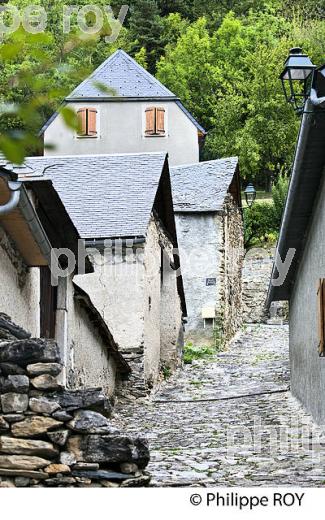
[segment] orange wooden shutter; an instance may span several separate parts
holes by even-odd
[[[325,282],[324,278],[319,280],[317,296],[318,300],[318,323],[319,345],[319,352],[320,356],[325,356]]]
[[[155,108],[153,107],[151,107],[146,109],[146,127],[145,134],[148,135],[154,135],[155,133]]]
[[[92,136],[97,135],[97,110],[93,108],[88,108],[88,130],[87,135]]]
[[[77,111],[78,118],[78,135],[85,136],[83,135],[87,135],[87,109],[86,108],[82,108]]]
[[[156,133],[160,135],[166,134],[165,133],[165,109],[160,107],[156,108]]]

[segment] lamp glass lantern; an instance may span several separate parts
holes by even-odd
[[[287,102],[292,104],[297,112],[301,112],[303,109],[306,101],[310,95],[314,74],[316,68],[315,66],[307,55],[303,53],[301,48],[295,47],[290,50],[290,54],[285,63],[284,69],[280,76],[284,92]]]
[[[246,201],[248,207],[252,207],[256,199],[257,193],[252,183],[250,183],[246,188],[244,192]]]

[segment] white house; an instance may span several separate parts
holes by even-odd
[[[72,108],[78,113],[80,121],[79,133],[68,129],[59,114],[54,114],[41,130],[45,145],[44,154],[48,156],[47,145],[51,145],[51,155],[70,155],[156,152],[161,150],[168,152],[171,165],[187,164],[199,161],[200,148],[206,134],[204,129],[186,109],[177,97],[122,50],[118,50],[111,56],[68,96],[63,103]]]
[[[242,264],[244,255],[243,232],[238,158],[234,157],[171,168],[172,187],[178,237],[180,245],[180,256],[187,304],[188,318],[186,329],[186,339],[201,344],[214,343],[216,333],[225,340],[230,339],[239,328],[241,324],[242,298],[241,293]]]
[[[130,368],[118,349],[113,337],[100,314],[94,306],[88,294],[72,282],[75,275],[79,274],[77,264],[68,277],[60,277],[58,287],[51,283],[51,252],[53,248],[67,248],[77,257],[82,252],[78,247],[78,241],[80,237],[51,182],[40,179],[33,185],[32,190],[27,190],[24,184],[17,182],[17,176],[6,169],[0,168],[0,316],[7,329],[10,318],[32,336],[56,340],[60,350],[60,357],[64,364],[61,383],[72,389],[95,387],[102,387],[108,397],[114,394],[118,381],[130,372]],[[85,258],[85,277],[89,276],[93,268],[87,256],[82,254]],[[60,269],[66,269],[64,257],[60,257]]]
[[[145,154],[137,154],[39,157],[26,159],[26,165],[32,173],[22,176],[26,182],[36,190],[39,183],[51,182],[62,200],[80,236],[86,241],[87,251],[92,258],[95,273],[74,278],[78,285],[87,292],[112,333],[124,357],[129,361],[133,371],[130,381],[130,388],[134,395],[144,395],[158,380],[161,366],[174,367],[180,362],[183,342],[183,316],[187,315],[182,278],[179,269],[178,247],[168,164],[166,153]]]

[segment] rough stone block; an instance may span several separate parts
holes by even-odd
[[[51,441],[59,446],[65,446],[65,445],[67,442],[69,435],[70,432],[67,430],[58,430],[60,431],[48,432],[47,435]]]
[[[26,366],[35,362],[60,362],[60,354],[58,345],[54,341],[42,339],[26,339],[5,343],[1,345],[0,354],[0,363],[7,362],[15,363],[19,365]]]
[[[45,468],[45,472],[49,474],[49,475],[62,474],[69,474],[71,471],[70,467],[66,465],[62,464],[52,464]]]
[[[106,416],[111,413],[112,407],[101,389],[90,389],[86,390],[79,390],[75,391],[65,390],[61,392],[57,392],[47,396],[48,399],[52,399],[57,402],[60,406],[68,411],[72,411],[80,409],[88,409],[105,413]]]
[[[31,398],[29,401],[29,407],[33,412],[43,414],[48,414],[50,415],[59,409],[60,409],[60,405],[54,401],[50,401],[45,398],[39,397],[41,398]]]
[[[80,433],[84,433],[95,434],[104,433],[108,434],[117,433],[116,428],[113,428],[107,418],[97,412],[82,410],[75,414],[74,419],[69,422],[67,426],[74,431]]]
[[[79,477],[88,478],[92,480],[104,480],[123,481],[132,478],[133,480],[133,476],[128,475],[112,471],[102,470],[95,471],[77,470],[73,470],[71,474],[75,477]]]
[[[12,363],[0,363],[0,368],[2,375],[6,376],[11,375],[24,375],[27,373],[26,372],[23,368],[16,364]]]
[[[57,420],[63,422],[67,422],[71,420],[72,420],[73,416],[65,411],[66,410],[58,410],[52,414],[52,417]]]
[[[41,471],[30,471],[14,469],[0,469],[0,476],[5,476],[22,477],[34,479],[38,481],[40,480],[44,480],[49,478],[49,475]]]
[[[61,464],[71,466],[75,464],[77,462],[73,453],[65,452],[61,452],[60,457],[60,462]]]
[[[34,416],[32,417],[27,417],[24,421],[17,423],[12,426],[12,434],[16,437],[20,437],[24,438],[33,437],[45,433],[50,430],[59,427],[63,423],[52,418],[45,417],[39,416]]]
[[[19,422],[25,419],[25,416],[22,414],[6,414],[4,417],[5,420],[10,424],[14,423]]]
[[[46,460],[42,458],[32,456],[14,455],[0,455],[0,469],[14,469],[32,471],[36,470],[41,469],[50,465],[50,461]]]
[[[28,392],[29,388],[29,378],[25,375],[9,375],[5,380],[1,386],[2,386],[1,392],[5,393],[10,392],[23,394]]]
[[[56,363],[35,363],[37,364],[32,364],[27,366],[27,372],[29,375],[34,377],[42,375],[47,374],[54,376],[54,377],[59,375],[60,374],[62,370],[62,366],[60,364]]]
[[[5,432],[10,429],[10,427],[8,423],[4,418],[5,417],[0,416],[0,432]]]
[[[24,394],[8,393],[4,394],[0,397],[2,408],[3,413],[10,413],[15,412],[19,413],[27,411],[28,406],[28,395]]]
[[[129,462],[137,464],[140,469],[145,468],[149,462],[150,458],[148,445],[147,441],[143,439],[120,435],[86,435],[82,436],[73,436],[69,438],[67,445],[68,451],[75,455],[76,461],[93,462],[108,464],[120,464],[124,462]]]
[[[31,383],[33,387],[39,390],[57,390],[62,388],[62,386],[55,377],[49,374],[45,374],[36,377],[31,380]]]
[[[45,457],[51,459],[58,456],[58,451],[51,443],[38,440],[29,440],[21,439],[10,437],[2,436],[0,439],[0,452],[2,453],[20,455],[28,455],[32,456]]]
[[[0,328],[3,329],[7,331],[13,336],[18,339],[26,339],[30,338],[31,334],[26,331],[22,328],[14,323],[9,316],[4,313],[0,313]]]

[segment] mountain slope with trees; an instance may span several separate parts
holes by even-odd
[[[0,149],[12,160],[21,162],[25,154],[36,153],[38,145],[37,132],[53,111],[58,109],[63,98],[88,74],[118,48],[122,48],[133,56],[178,96],[209,132],[203,158],[210,159],[239,154],[242,174],[246,180],[252,180],[259,186],[269,188],[281,171],[289,172],[300,121],[284,100],[278,77],[290,47],[301,45],[317,65],[323,63],[325,52],[325,1],[298,0],[293,7],[288,0],[223,0],[219,2],[191,0],[129,0],[130,10],[117,42],[107,43],[104,38],[111,33],[107,21],[101,31],[91,36],[81,34],[74,16],[70,34],[63,34],[62,25],[63,0],[36,0],[32,3],[44,6],[48,14],[46,33],[31,35],[22,30],[6,37],[0,46]],[[67,125],[76,125],[74,114],[63,110]],[[10,4],[22,8],[31,3],[27,0],[12,0]],[[120,2],[111,0],[111,5],[116,16],[121,6]],[[88,4],[87,0],[75,0],[71,3],[81,7]],[[96,0],[92,3],[103,8],[108,0]],[[90,27],[95,22],[91,13],[87,20]]]

